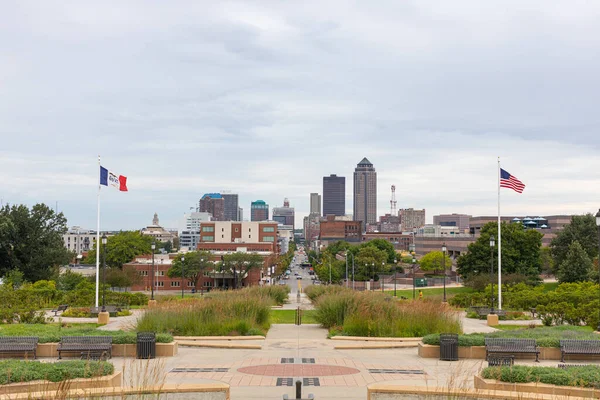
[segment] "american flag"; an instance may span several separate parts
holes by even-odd
[[[517,178],[506,171],[500,168],[500,186],[502,187],[511,189],[521,194],[526,186]]]

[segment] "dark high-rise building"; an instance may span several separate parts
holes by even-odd
[[[363,229],[368,224],[373,224],[377,222],[377,175],[372,163],[368,159],[364,158],[355,168],[354,177],[353,217],[354,221],[363,221]]]
[[[341,216],[345,215],[345,177],[339,177],[333,173],[332,175],[323,178],[323,216],[332,215]]]
[[[207,193],[200,199],[199,204],[199,212],[207,212],[211,214],[214,221],[224,221],[224,200],[220,193]]]
[[[251,221],[264,221],[269,220],[269,206],[264,200],[258,200],[251,203]]]
[[[239,213],[238,194],[220,193],[224,200],[224,221],[239,221]]]

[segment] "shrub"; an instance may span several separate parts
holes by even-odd
[[[591,366],[572,367],[565,369],[561,369],[550,367],[535,367],[517,365],[510,367],[491,367],[485,368],[482,372],[482,377],[486,379],[495,379],[503,382],[518,383],[538,382],[546,384],[550,384],[564,386],[573,386],[591,388],[600,388],[600,366],[590,365]]]
[[[91,317],[90,307],[85,307],[87,308],[69,308],[62,313],[61,316],[64,317],[71,317],[76,318]]]
[[[65,361],[53,363],[43,363],[31,361],[11,360],[6,361],[0,361],[0,384],[4,385],[11,383],[26,382],[38,380],[47,380],[53,382],[59,382],[79,378],[90,378],[111,375],[114,371],[113,365],[104,361]]]
[[[458,333],[462,331],[457,314],[442,303],[431,301],[405,302],[396,301],[377,292],[367,292],[357,293],[348,289],[341,288],[332,290],[330,294],[323,294],[317,297],[315,315],[315,319],[324,327],[330,329],[334,333],[339,332],[344,335],[359,336],[390,337],[419,337],[435,332],[449,332]],[[326,289],[323,293],[327,293]]]
[[[0,326],[0,336],[37,336],[39,339],[38,343],[55,343],[59,342],[62,336],[113,336],[113,344],[135,344],[137,339],[136,333],[134,332],[97,330],[95,324],[74,324],[70,325],[66,324],[47,324],[43,325],[39,324],[26,325],[18,324],[10,325]],[[158,343],[169,343],[173,341],[172,335],[165,333],[157,333],[156,339]]]
[[[600,336],[592,332],[590,328],[569,326],[561,326],[559,327],[540,327],[533,329],[528,328],[508,331],[500,331],[486,334],[478,333],[462,335],[459,336],[459,346],[485,346],[485,337],[510,338],[528,338],[535,339],[539,347],[552,347],[556,348],[560,347],[559,339],[583,339],[600,340]],[[432,334],[423,337],[423,343],[430,345],[439,345],[439,334]]]
[[[277,305],[282,305],[287,301],[290,290],[289,285],[282,286],[278,286],[270,285],[268,286],[254,286],[242,290],[251,295],[256,295],[260,297],[265,296],[271,298]]]

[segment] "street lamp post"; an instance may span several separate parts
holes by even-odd
[[[352,255],[351,253],[352,257],[352,288],[354,291],[355,287],[355,265],[353,253]]]
[[[445,259],[447,248],[444,241],[442,246],[443,260],[443,268],[444,274],[443,283],[444,289],[443,298],[443,302],[446,303],[447,302],[446,293],[446,270]]]
[[[331,286],[332,282],[332,269],[331,260],[329,260],[329,283]]]
[[[396,288],[397,290],[397,261],[398,260],[394,259],[394,297],[397,297]]]
[[[493,315],[495,314],[494,307],[494,275],[493,271],[494,261],[494,252],[495,242],[495,238],[492,234],[490,237],[491,260],[490,276],[491,282],[491,295],[490,299],[491,301],[491,305],[490,314]]]
[[[416,259],[414,255],[413,254],[412,263],[412,274],[413,292],[413,300],[415,300],[416,296],[416,290],[415,279],[415,275]]]
[[[102,236],[103,254],[103,283],[102,304],[102,313],[106,312],[105,304],[105,300],[106,278],[106,250],[107,238],[105,234]]]
[[[348,281],[348,251],[346,251],[345,261],[346,265],[346,270],[345,279],[346,287],[347,289],[349,284]]]
[[[383,281],[381,277],[381,276],[379,276],[380,280],[380,285],[382,290],[382,294],[384,291]],[[382,262],[382,274],[385,268],[385,262]]]
[[[183,255],[181,258],[181,267],[182,271],[181,278],[181,290],[182,300],[184,297],[184,264],[185,258]]]
[[[151,300],[154,300],[154,273],[155,275],[154,269],[155,271],[154,253],[156,246],[154,240],[151,246],[152,254],[152,263],[151,282]]]
[[[598,272],[599,278],[598,276],[599,282],[599,301],[600,299],[600,209],[596,215],[595,214],[596,220],[596,224],[598,228],[599,249],[599,256],[598,260],[599,266]],[[600,332],[600,306],[598,310],[599,317],[597,331]]]
[[[372,262],[372,276],[373,284],[371,290],[372,291],[374,291],[375,281],[375,270],[374,272],[375,267],[375,263],[373,262]]]

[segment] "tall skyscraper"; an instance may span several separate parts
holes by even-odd
[[[311,193],[310,196],[310,214],[321,214],[321,197],[322,196],[317,193]]]
[[[251,221],[264,221],[269,220],[269,206],[264,200],[258,200],[251,203]]]
[[[207,193],[200,199],[199,204],[199,212],[207,212],[211,214],[214,221],[222,221],[225,219],[224,212],[224,200],[220,193]]]
[[[239,208],[238,199],[238,194],[225,193],[221,193],[224,200],[224,221],[239,221],[238,214],[238,206]]]
[[[377,222],[377,175],[372,163],[368,159],[364,158],[355,168],[354,177],[353,216],[354,221],[363,221],[363,229],[366,229],[366,224],[373,224]]]
[[[295,209],[289,206],[289,202],[287,198],[284,201],[283,207],[274,207],[272,213],[273,216],[272,219],[284,225],[288,225],[293,227],[295,222],[294,220],[295,216]]]
[[[341,216],[345,215],[345,177],[339,177],[333,174],[328,177],[323,177],[323,216],[332,215]]]

